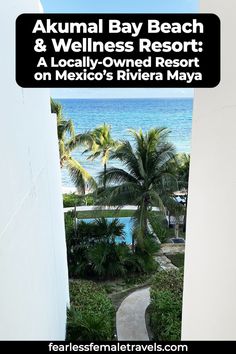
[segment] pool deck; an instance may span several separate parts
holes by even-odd
[[[117,210],[117,207],[101,206],[76,206],[76,211],[84,211],[101,210]],[[137,206],[130,205],[126,205],[124,206],[119,208],[119,210],[137,210]],[[64,211],[64,213],[71,211],[74,211],[75,207],[68,207],[63,209]],[[155,211],[160,211],[160,209],[156,207],[153,207],[152,210]]]

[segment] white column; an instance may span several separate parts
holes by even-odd
[[[8,0],[0,2],[0,41],[1,45],[0,64],[0,111],[1,126],[0,149],[1,153],[0,192],[0,340],[17,339],[48,339],[65,339],[66,309],[68,298],[68,280],[61,190],[60,173],[55,116],[50,114],[50,101],[49,91],[44,89],[22,89],[15,82],[15,20],[18,15],[25,12],[40,12],[40,3],[35,0]]]
[[[189,195],[186,254],[182,336],[183,340],[236,340],[236,233],[235,229],[236,217],[236,82],[236,24],[235,20],[236,4],[235,0],[201,0],[201,12],[215,13],[220,17],[222,24],[222,74],[221,84],[215,89],[197,89],[195,92],[193,122],[192,154]]]

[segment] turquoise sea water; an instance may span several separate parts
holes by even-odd
[[[55,99],[63,105],[64,113],[65,117],[73,120],[77,132],[84,132],[95,128],[105,122],[112,126],[112,134],[114,139],[130,139],[128,132],[129,128],[139,129],[142,128],[145,132],[152,127],[167,127],[170,131],[169,140],[174,143],[178,152],[190,152],[192,120],[192,99]],[[81,151],[78,149],[72,153],[94,177],[101,171],[102,166],[100,160],[88,161],[85,155],[81,155]],[[62,184],[65,186],[73,186],[66,171],[62,171]]]

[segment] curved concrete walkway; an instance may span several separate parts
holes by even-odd
[[[149,341],[149,338],[146,326],[145,317],[145,313],[147,308],[150,303],[150,288],[146,288],[144,289],[138,290],[132,293],[127,297],[123,301],[120,306],[116,314],[116,324],[117,334],[118,340],[137,341]]]

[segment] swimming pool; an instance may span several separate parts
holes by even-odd
[[[128,217],[122,217],[118,218],[105,218],[109,221],[111,221],[115,219],[118,219],[120,223],[121,223],[124,225],[125,241],[126,244],[132,244],[132,229],[133,223],[132,218]],[[92,218],[88,218],[90,219],[78,219],[78,223],[80,221],[88,222],[89,223],[94,221],[96,219]],[[118,237],[116,240],[117,243],[125,242],[123,240]]]

